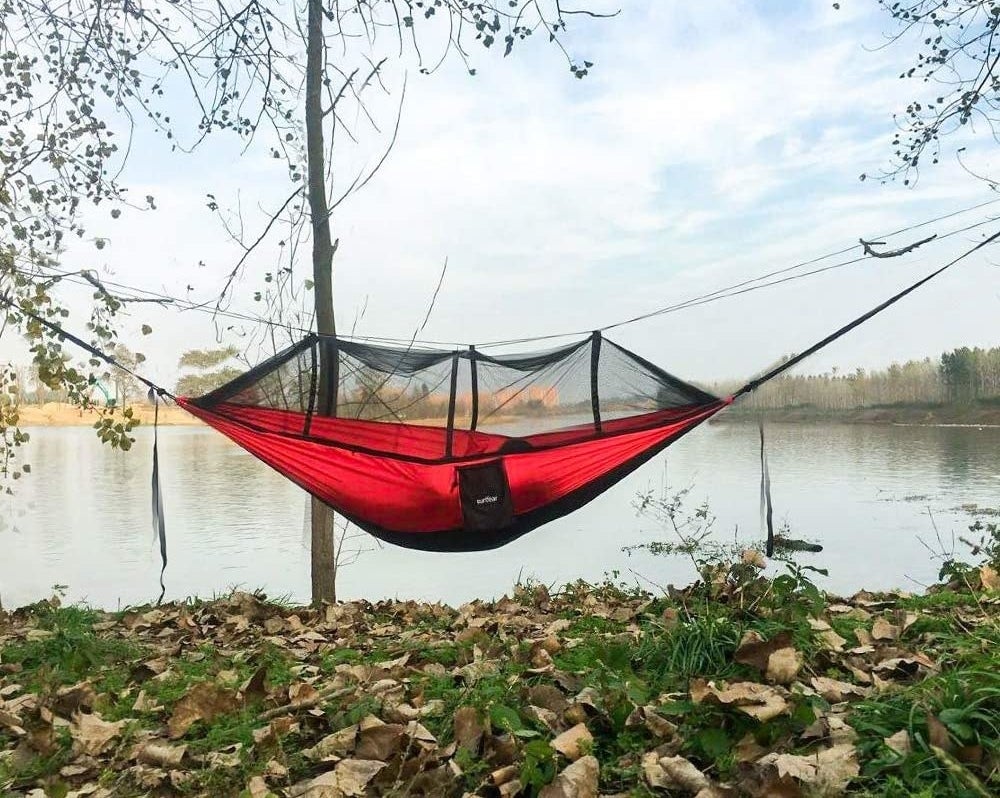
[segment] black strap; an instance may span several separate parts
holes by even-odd
[[[975,252],[1000,238],[1000,232],[997,232],[951,261],[885,301],[790,359],[772,369],[763,375],[749,382],[733,394],[733,400],[755,390],[763,384],[784,372],[873,317],[943,272]]]
[[[769,470],[766,455],[764,429],[763,422],[759,422],[760,444],[761,475],[760,500],[761,524],[766,532],[766,557],[772,557],[774,548],[773,509],[771,496]]]
[[[165,520],[159,474],[158,451],[158,420],[159,398],[163,396],[174,397],[165,389],[118,362],[115,358],[37,314],[15,303],[7,296],[0,296],[0,302],[32,319],[64,339],[74,344],[95,357],[129,374],[148,387],[148,398],[154,405],[154,439],[151,482],[152,492],[152,518],[154,535],[159,541],[161,560],[161,570],[159,579],[161,591],[156,604],[161,602],[165,594],[164,576],[168,561],[167,554]]]
[[[168,561],[166,539],[165,519],[159,473],[158,452],[158,420],[159,398],[154,391],[150,389],[149,396],[154,404],[154,438],[151,485],[152,489],[152,518],[154,535],[159,541],[161,560],[161,570],[159,579],[161,591],[157,601],[158,606],[162,601],[165,594],[164,576]]]

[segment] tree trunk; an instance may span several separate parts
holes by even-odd
[[[312,259],[316,321],[318,334],[331,336],[336,334],[332,284],[332,262],[337,246],[332,239],[325,179],[322,91],[324,67],[323,0],[308,0],[307,58],[305,121],[306,125],[308,197],[312,226]],[[333,510],[313,497],[311,505],[311,583],[313,604],[336,601],[336,572]],[[329,405],[330,377],[336,370],[336,354],[333,348],[321,345],[320,350],[318,407],[325,410]]]

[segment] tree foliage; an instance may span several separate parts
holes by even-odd
[[[946,388],[949,398],[954,401],[965,402],[988,398],[1000,397],[1000,348],[962,347],[942,355],[939,368],[941,380]]]
[[[32,319],[29,312],[76,331],[85,323],[72,317],[59,291],[62,280],[81,277],[96,286],[86,328],[92,345],[108,351],[117,343],[116,319],[129,300],[106,290],[86,267],[56,268],[71,240],[91,241],[100,250],[113,238],[112,224],[126,213],[155,211],[155,197],[132,197],[121,178],[132,149],[132,135],[140,126],[158,131],[176,152],[190,152],[215,133],[234,135],[235,145],[284,162],[292,189],[284,201],[265,203],[274,208],[260,232],[247,232],[226,215],[223,201],[209,193],[207,206],[226,224],[242,254],[230,270],[218,304],[230,293],[252,250],[272,239],[288,293],[304,284],[293,276],[298,240],[308,235],[308,211],[302,198],[306,161],[302,110],[306,61],[304,13],[296,6],[258,0],[193,0],[189,2],[113,0],[0,0],[0,294],[8,300],[5,329],[26,337],[42,383],[65,390],[71,401],[86,404],[102,364],[67,356],[61,338]],[[466,0],[328,0],[324,4],[323,111],[329,149],[357,137],[359,119],[381,128],[363,99],[369,91],[385,89],[383,66],[391,59],[414,61],[420,73],[432,74],[450,53],[458,55],[472,74],[471,48],[502,49],[507,56],[518,43],[540,35],[564,51],[571,73],[582,78],[594,65],[571,58],[561,41],[570,17],[593,12],[563,9],[559,0],[506,0],[497,3]],[[372,178],[373,170],[349,176],[334,190],[336,171],[330,166],[331,207]],[[279,291],[265,294],[268,314],[287,312],[287,297]],[[103,220],[92,208],[107,210]]]
[[[561,48],[568,15],[601,16],[590,11],[562,9],[561,0],[309,0],[302,6],[254,0],[147,0],[1,0],[0,59],[6,80],[0,93],[0,149],[11,153],[0,158],[0,209],[16,243],[8,248],[8,261],[28,289],[40,282],[55,285],[50,259],[58,254],[67,231],[83,239],[82,205],[106,206],[113,220],[129,207],[155,209],[154,197],[137,206],[118,180],[131,149],[130,134],[140,119],[164,136],[174,150],[191,151],[216,132],[231,134],[244,152],[266,153],[284,164],[291,188],[285,198],[271,201],[260,229],[253,233],[239,211],[232,212],[211,192],[206,199],[241,252],[214,303],[217,311],[228,301],[253,252],[266,243],[277,245],[276,267],[259,298],[266,299],[265,314],[282,322],[298,309],[295,292],[306,284],[297,274],[299,243],[311,238],[313,314],[309,320],[321,334],[335,334],[332,262],[339,242],[332,234],[331,218],[341,202],[366,185],[389,155],[399,124],[399,114],[384,153],[358,172],[344,176],[332,153],[343,142],[357,142],[361,129],[382,132],[367,98],[380,89],[388,95],[386,63],[412,61],[424,75],[435,71],[451,53],[459,56],[473,75],[468,48],[503,43],[504,56],[537,32]],[[332,521],[324,505],[313,503],[313,594],[319,599],[334,599],[333,585],[321,589],[316,574],[332,571]],[[594,64],[575,60],[563,49],[573,76],[584,77]],[[274,326],[265,323],[258,331],[257,344],[275,343]],[[102,441],[121,427],[100,422]],[[16,329],[30,323],[30,315],[10,317]],[[321,378],[330,367],[325,348],[320,361]],[[53,311],[65,317],[64,308],[48,294]],[[92,240],[101,249],[108,239],[99,233]],[[116,336],[110,327],[102,344]]]
[[[241,374],[241,370],[235,366],[226,364],[238,356],[240,352],[234,347],[230,346],[211,350],[190,350],[183,353],[177,362],[180,369],[192,369],[193,371],[180,377],[176,386],[176,393],[180,396],[201,396],[230,381]]]
[[[896,26],[890,35],[890,42],[915,45],[915,55],[898,77],[904,80],[919,81],[918,95],[896,119],[897,129],[892,140],[893,154],[890,166],[879,176],[884,179],[901,178],[905,184],[912,184],[921,165],[938,163],[942,153],[942,139],[964,130],[981,130],[1000,142],[1000,74],[997,69],[1000,58],[1000,4],[994,0],[877,0]]]
[[[188,350],[181,355],[178,362],[178,368],[191,368],[203,370],[216,368],[226,362],[238,356],[240,352],[233,345],[221,348]]]
[[[937,361],[930,358],[890,364],[887,368],[867,371],[861,368],[848,372],[840,372],[836,367],[829,373],[806,375],[784,375],[763,386],[744,400],[749,409],[774,409],[800,406],[829,410],[848,410],[879,406],[957,403],[1000,399],[1000,348],[963,347],[942,354]],[[720,384],[714,389],[724,394],[732,387]]]

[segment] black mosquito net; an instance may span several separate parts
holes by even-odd
[[[716,402],[717,398],[673,376],[597,333],[563,347],[522,354],[494,355],[470,347],[452,351],[412,347],[385,347],[313,335],[281,352],[230,383],[198,400],[203,408],[224,403],[303,414],[303,432],[308,434],[310,418],[314,416],[443,427],[461,431],[495,431],[515,437],[589,425],[598,434],[607,421]]]

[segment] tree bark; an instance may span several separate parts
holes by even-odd
[[[317,331],[322,336],[336,335],[332,280],[332,264],[337,245],[332,239],[329,207],[325,182],[325,156],[323,126],[322,93],[324,66],[323,1],[308,0],[306,97],[305,114],[307,154],[307,191],[312,227],[312,257],[315,309]],[[311,505],[311,583],[313,604],[336,601],[336,572],[333,510],[313,497]],[[331,376],[336,374],[336,350],[320,344],[318,408],[324,413],[329,406],[328,396],[337,389]]]

